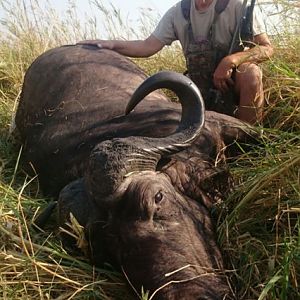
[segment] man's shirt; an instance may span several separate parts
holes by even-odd
[[[187,52],[189,40],[188,39],[188,22],[183,16],[181,8],[181,2],[179,2],[169,9],[162,18],[152,34],[165,45],[170,45],[174,40],[179,40],[182,46],[185,55]],[[243,2],[243,0],[230,0],[226,8],[220,15],[216,25],[216,43],[224,49],[229,49],[236,26],[240,20]],[[191,0],[191,5],[190,16],[193,33],[195,41],[200,42],[208,39],[210,29],[214,18],[215,10],[215,5],[218,0],[213,0],[210,6],[204,11],[197,11],[195,5],[195,0]],[[265,32],[265,27],[261,18],[258,13],[255,7],[253,14],[253,32],[254,36]],[[248,1],[250,5],[250,0],[248,0]]]

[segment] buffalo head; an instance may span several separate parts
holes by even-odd
[[[207,207],[209,202],[214,202],[213,197],[204,197],[205,189],[200,185],[211,181],[210,190],[218,189],[213,180],[222,171],[214,168],[208,156],[192,153],[184,155],[185,161],[176,157],[177,153],[184,151],[199,137],[204,123],[204,109],[201,95],[195,85],[187,78],[182,75],[169,72],[161,72],[147,79],[134,93],[126,109],[127,114],[150,92],[159,88],[168,88],[176,93],[182,105],[182,117],[177,130],[172,134],[164,138],[152,138],[138,136],[112,139],[99,143],[93,150],[90,156],[88,168],[83,179],[70,184],[60,193],[59,206],[60,223],[64,224],[71,212],[85,228],[89,254],[94,264],[100,264],[107,260],[120,267],[132,285],[139,291],[143,288],[150,291],[155,299],[223,299],[230,294],[219,249],[215,241],[214,230]],[[195,182],[196,177],[197,187],[193,193],[190,189]],[[189,170],[189,164],[193,169],[193,175]],[[160,163],[167,158],[168,163]]]

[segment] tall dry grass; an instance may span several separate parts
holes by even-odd
[[[104,22],[93,16],[87,16],[82,21],[76,8],[76,1],[69,1],[69,10],[62,16],[46,1],[25,1],[19,0],[9,1],[0,0],[0,6],[7,15],[1,19],[0,70],[0,299],[134,299],[123,276],[107,265],[102,269],[95,269],[81,256],[69,255],[62,247],[55,231],[35,232],[31,226],[31,221],[49,199],[44,199],[40,192],[37,179],[27,177],[19,164],[21,146],[11,134],[12,119],[21,89],[24,73],[32,61],[42,52],[57,45],[68,44],[87,38],[103,37],[108,34],[112,37],[125,38],[140,38],[150,33],[159,16],[143,11],[136,27],[115,7],[98,0],[91,1],[92,8],[103,18]],[[297,34],[299,26],[299,10],[295,1],[274,1],[286,23],[284,29],[276,30],[273,38],[277,55],[268,63],[264,64],[266,105],[262,143],[251,151],[242,155],[230,166],[236,185],[234,190],[224,205],[218,208],[218,236],[238,299],[299,299],[300,253],[300,127],[300,83],[299,38]],[[184,61],[179,48],[175,46],[164,50],[159,54],[148,59],[140,59],[135,61],[150,74],[162,69],[184,71]],[[148,298],[145,292],[144,299]]]

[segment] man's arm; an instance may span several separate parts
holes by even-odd
[[[269,39],[266,33],[261,33],[263,34],[256,35],[253,39],[254,47],[249,49],[242,52],[238,52],[230,55],[224,58],[227,62],[232,64],[236,67],[245,62],[254,63],[258,64],[259,63],[269,59],[273,54],[273,48]]]
[[[156,53],[164,47],[164,45],[162,42],[152,35],[144,40],[125,41],[121,40],[87,40],[76,43],[79,44],[92,44],[97,46],[100,48],[110,49],[115,51],[123,55],[131,57],[148,57]]]
[[[266,33],[264,33],[254,36],[253,42],[255,46],[244,51],[231,54],[223,58],[217,67],[214,73],[214,84],[219,90],[224,91],[228,90],[229,86],[233,84],[231,77],[232,72],[234,68],[236,68],[243,63],[253,63],[257,64],[266,60],[270,58],[273,54],[273,48],[269,39]]]

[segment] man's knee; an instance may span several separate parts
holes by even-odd
[[[239,91],[244,88],[245,89],[251,89],[258,90],[261,88],[262,84],[262,72],[260,67],[255,64],[251,63],[243,63],[237,68],[236,73],[236,87],[237,91]]]

